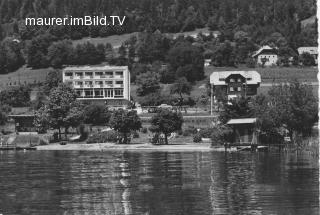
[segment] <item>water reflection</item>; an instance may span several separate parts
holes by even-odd
[[[302,154],[234,153],[227,154],[215,152],[206,153],[198,152],[179,153],[157,152],[140,153],[118,152],[39,152],[23,153],[6,152],[0,154],[0,187],[1,191],[0,200],[0,213],[7,214],[105,214],[116,215],[143,214],[147,215],[180,214],[310,214],[319,214],[319,197],[318,160]]]

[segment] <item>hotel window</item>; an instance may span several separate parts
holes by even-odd
[[[85,72],[85,76],[91,76],[89,77],[93,76],[93,73],[92,72]]]
[[[67,77],[72,77],[73,75],[73,73],[71,72],[66,72],[65,75]]]
[[[112,71],[108,71],[104,73],[106,74],[105,75],[109,76],[113,76],[113,72]]]
[[[123,77],[123,72],[122,71],[118,71],[114,73],[116,74],[114,75],[118,76]]]
[[[123,96],[123,89],[115,89],[114,93],[114,97],[117,98],[122,98]]]
[[[103,76],[103,72],[95,72],[95,76]]]
[[[81,97],[82,95],[82,91],[81,90],[77,90],[75,91],[78,97]]]
[[[241,82],[241,78],[238,78],[237,82],[238,80],[239,84]]]
[[[95,84],[98,85],[103,85],[103,81],[95,81]]]
[[[241,87],[238,87],[237,90],[239,92],[241,92]]]
[[[105,84],[108,86],[112,86],[113,85],[113,81],[105,81]]]
[[[234,82],[236,81],[232,78],[231,77],[230,82]]]
[[[81,82],[78,81],[74,83],[76,84],[74,85],[81,86],[83,85],[83,82]]]
[[[234,88],[232,87],[230,87],[230,92],[233,92],[234,90]]]
[[[85,97],[93,97],[93,90],[85,90]]]
[[[90,86],[92,86],[92,81],[87,81],[86,80],[85,85]]]
[[[103,90],[96,90],[94,91],[95,93],[95,97],[100,98],[104,97],[103,96]]]
[[[78,77],[84,76],[83,75],[83,73],[81,72],[77,72],[74,74]]]
[[[109,90],[105,90],[105,97],[109,98],[113,98],[113,89],[107,89]]]
[[[122,85],[123,83],[123,81],[116,81],[117,86],[118,85]]]

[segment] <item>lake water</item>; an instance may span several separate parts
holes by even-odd
[[[167,215],[246,214],[299,214],[319,214],[319,180],[318,159],[299,154],[254,153],[189,152],[146,152],[142,153],[130,152],[44,151],[32,152],[0,152],[0,214],[39,214],[43,215],[52,214],[93,214],[124,215],[128,214],[149,215]]]

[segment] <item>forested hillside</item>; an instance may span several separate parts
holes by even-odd
[[[211,30],[219,30],[224,32],[226,36],[230,36],[232,31],[244,29],[258,42],[263,40],[266,36],[272,32],[279,32],[286,37],[290,44],[295,47],[308,40],[306,45],[314,45],[315,41],[306,39],[306,37],[312,37],[313,32],[308,31],[302,35],[300,25],[300,21],[308,18],[316,13],[316,0],[310,0],[203,0],[96,0],[0,0],[0,22],[2,25],[1,36],[13,34],[18,34],[23,39],[30,39],[35,35],[43,33],[43,29],[33,27],[25,28],[23,20],[26,17],[63,17],[66,15],[71,15],[77,17],[81,17],[85,15],[126,15],[128,18],[123,27],[108,28],[102,27],[74,27],[56,26],[49,29],[51,34],[61,37],[68,37],[72,39],[77,39],[85,36],[89,36],[93,37],[147,30],[153,31],[157,29],[163,32],[181,32],[195,29],[200,27],[209,26]]]
[[[297,65],[297,48],[301,46],[317,46],[317,23],[314,18],[316,13],[316,1],[312,0],[167,0],[0,0],[0,74],[8,73],[16,70],[26,63],[28,67],[37,68],[45,68],[49,67],[60,68],[64,65],[90,65],[105,62],[118,65],[129,65],[129,68],[141,68],[133,63],[151,64],[157,61],[169,63],[171,74],[161,72],[161,80],[173,80],[172,75],[180,77],[182,73],[189,73],[185,76],[189,81],[203,78],[203,58],[211,58],[213,66],[236,66],[240,64],[253,65],[250,55],[262,45],[270,45],[279,49],[279,66],[289,66],[288,59],[293,56]],[[100,26],[26,26],[24,18],[29,17],[41,18],[50,17],[64,17],[68,15],[75,17],[113,15],[126,16],[125,25],[112,27]],[[105,37],[116,34],[122,34],[132,32],[140,32],[123,43],[117,51],[111,44],[99,44],[95,45],[87,42],[83,44],[72,45],[72,40],[88,37]],[[202,35],[197,41],[192,38],[171,38],[163,33],[191,31],[205,27],[212,31],[219,31],[220,35],[217,39],[212,35]],[[140,73],[132,70],[133,76]],[[302,63],[309,66],[315,63]]]

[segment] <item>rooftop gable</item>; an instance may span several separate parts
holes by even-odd
[[[261,83],[261,78],[260,74],[256,71],[220,71],[218,72],[213,72],[210,76],[210,84],[217,86],[227,85],[225,81],[230,75],[234,74],[238,74],[246,78],[246,82],[249,86],[251,84],[253,85]]]
[[[263,53],[267,53],[265,52],[270,53],[277,54],[276,48],[273,48],[267,45],[263,46],[252,55],[252,57],[256,57],[261,54]]]

